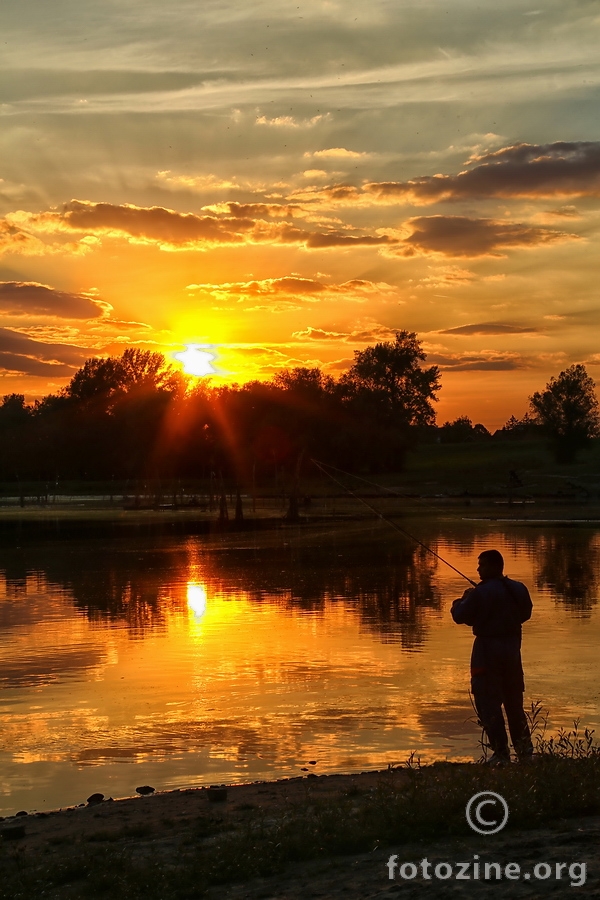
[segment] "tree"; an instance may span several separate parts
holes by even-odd
[[[590,440],[600,434],[600,407],[594,390],[595,384],[582,364],[574,364],[549,381],[544,391],[534,393],[529,399],[530,405],[536,419],[548,434],[558,463],[572,463],[575,459],[577,452],[588,444]]]
[[[520,419],[512,414],[502,428],[497,431],[494,436],[511,440],[515,440],[535,437],[540,430],[541,426],[535,415],[525,411],[524,416]]]
[[[31,453],[31,440],[32,410],[25,402],[24,394],[11,393],[3,397],[0,406],[0,478],[19,478],[27,466]]]
[[[435,395],[440,389],[440,374],[437,365],[424,370],[419,363],[427,359],[415,332],[398,331],[393,342],[383,342],[354,353],[355,361],[351,368],[340,380],[340,386],[350,399],[358,401],[359,405],[367,405],[379,414],[379,418],[398,426],[434,424],[435,412],[431,402],[437,400]]]
[[[458,443],[478,441],[484,440],[490,437],[490,434],[483,424],[479,423],[473,424],[471,420],[468,416],[464,415],[459,417],[452,422],[448,421],[443,424],[440,429],[440,437],[442,443]]]
[[[329,393],[333,392],[334,381],[332,377],[323,373],[318,367],[311,368],[305,367],[296,367],[291,370],[286,368],[274,375],[271,383],[277,388],[295,393],[311,400],[320,399],[325,392]]]
[[[97,407],[102,405],[110,410],[118,398],[133,391],[137,393],[163,391],[173,394],[184,388],[184,378],[167,365],[163,354],[137,348],[127,348],[120,357],[91,358],[77,371],[64,391],[64,395],[79,403],[87,404],[92,403]]]

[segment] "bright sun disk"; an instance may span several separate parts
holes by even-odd
[[[188,344],[185,351],[173,354],[174,358],[183,363],[185,373],[193,376],[200,377],[212,374],[216,372],[212,365],[212,361],[216,358],[216,354],[199,348],[206,345]]]

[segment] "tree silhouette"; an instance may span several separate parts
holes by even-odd
[[[440,437],[442,443],[459,443],[485,440],[491,437],[489,431],[480,423],[473,425],[472,420],[467,416],[463,415],[458,417],[452,422],[448,421],[443,424],[440,429]]]
[[[544,391],[534,393],[529,399],[531,407],[538,421],[549,435],[557,462],[566,464],[574,461],[579,450],[588,445],[590,439],[600,434],[600,407],[594,391],[594,382],[582,364],[574,364],[549,381]]]
[[[367,401],[378,413],[380,418],[389,423],[406,426],[432,424],[435,419],[435,412],[431,402],[437,399],[435,395],[440,389],[440,373],[437,365],[424,370],[419,363],[427,358],[414,332],[398,331],[393,342],[383,342],[354,353],[355,361],[351,368],[340,380],[341,385],[351,399]]]
[[[439,369],[420,365],[426,358],[415,333],[400,331],[393,342],[381,343],[357,352],[351,369],[337,381],[317,367],[300,367],[282,370],[269,381],[213,386],[208,378],[190,388],[187,379],[168,365],[162,354],[131,346],[120,357],[88,358],[65,388],[27,407],[23,395],[8,395],[0,405],[0,478],[7,481],[126,481],[138,492],[141,482],[152,480],[156,485],[156,498],[161,496],[160,480],[208,478],[230,479],[246,489],[262,478],[284,477],[284,484],[296,484],[315,458],[350,470],[399,471],[408,445],[415,440],[414,426],[433,427],[435,416],[432,402],[439,388]]]

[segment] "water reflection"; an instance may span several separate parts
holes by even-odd
[[[449,602],[465,589],[461,579],[421,548],[409,544],[387,529],[362,524],[235,536],[50,542],[0,550],[0,759],[5,797],[0,796],[0,813],[41,806],[40,795],[51,805],[79,802],[96,790],[123,796],[145,781],[159,787],[298,774],[308,759],[319,759],[319,771],[354,770],[401,761],[415,748],[423,759],[477,757],[478,730],[469,722],[468,663],[472,638],[468,629],[456,629],[448,614]],[[600,542],[593,531],[521,530],[419,522],[419,536],[469,575],[481,550],[496,545],[507,558],[507,571],[531,585],[536,612],[524,635],[528,698],[541,699],[566,725],[577,715],[594,728],[598,702],[595,672],[599,626],[595,604],[600,573]]]
[[[598,597],[600,572],[600,541],[597,533],[584,530],[575,532],[563,530],[564,532],[540,536],[534,545],[534,556],[537,564],[535,576],[538,587],[549,590],[556,599],[580,614],[588,614],[597,601]]]
[[[22,549],[8,560],[0,553],[0,565],[6,576],[6,596],[25,596],[32,573],[45,584],[48,594],[60,590],[92,622],[113,622],[125,626],[131,638],[139,638],[165,629],[169,614],[189,608],[197,621],[203,617],[211,592],[232,599],[242,597],[259,604],[275,602],[287,609],[322,614],[327,601],[349,602],[368,631],[379,634],[384,641],[399,641],[405,648],[418,649],[426,639],[428,611],[440,609],[441,595],[435,580],[437,560],[418,547],[383,539],[378,530],[370,534],[361,534],[347,544],[336,531],[326,532],[316,546],[275,537],[264,544],[223,542],[215,546],[203,545],[195,538],[178,541],[166,538],[149,547],[147,542],[55,543]]]
[[[187,604],[193,616],[195,621],[200,621],[205,614],[207,609],[207,591],[205,586],[201,584],[193,582],[189,582],[187,586]]]

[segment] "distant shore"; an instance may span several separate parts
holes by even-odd
[[[119,498],[95,497],[89,496],[44,504],[28,501],[25,506],[0,501],[0,537],[33,536],[65,538],[138,533],[213,534],[326,524],[377,521],[377,516],[353,497],[339,495],[334,497],[306,497],[296,516],[290,516],[286,498],[277,497],[245,498],[241,517],[236,517],[232,503],[225,519],[206,504],[190,505],[155,505],[144,503],[137,507]],[[388,518],[419,520],[434,518],[482,525],[509,525],[589,527],[600,527],[600,501],[574,502],[571,498],[539,497],[533,502],[508,501],[502,497],[442,495],[382,498],[369,498],[369,502]]]

